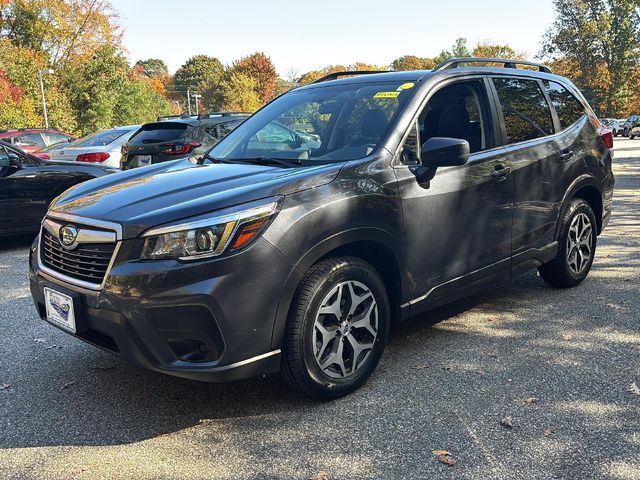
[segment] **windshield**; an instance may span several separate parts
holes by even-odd
[[[276,159],[286,159],[298,161],[346,161],[365,157],[377,149],[414,90],[414,83],[384,82],[385,83],[329,86],[293,91],[279,98],[245,121],[210,151],[212,157],[223,160]]]
[[[96,147],[108,145],[124,135],[133,131],[132,129],[115,129],[113,130],[108,130],[95,133],[81,139],[73,143],[73,147]]]

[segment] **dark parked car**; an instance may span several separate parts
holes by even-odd
[[[389,338],[389,323],[406,319],[537,267],[543,280],[557,287],[575,287],[585,280],[594,260],[597,238],[608,223],[612,209],[611,131],[603,127],[575,85],[539,64],[525,64],[540,71],[516,68],[517,61],[490,59],[507,67],[462,66],[469,58],[445,62],[433,71],[346,74],[333,74],[316,83],[290,91],[257,112],[215,146],[207,155],[148,167],[83,184],[59,198],[51,208],[31,252],[31,291],[40,316],[76,336],[149,369],[182,377],[218,382],[281,371],[296,389],[313,397],[330,398],[347,394],[363,384],[375,368]],[[317,143],[284,142],[265,134],[280,125],[309,134]]]
[[[124,170],[204,153],[209,150],[221,139],[244,121],[249,115],[244,113],[222,112],[216,112],[197,116],[185,115],[177,119],[164,120],[144,125],[136,132],[122,148],[121,167]]]
[[[29,233],[38,231],[51,201],[70,187],[86,180],[105,175],[109,170],[99,167],[79,164],[72,162],[47,162],[28,154],[5,142],[0,140],[0,238],[13,234]]]
[[[74,141],[77,137],[52,129],[18,129],[14,130],[0,130],[0,139],[15,146],[28,153],[33,153],[41,149],[57,143]]]
[[[629,117],[628,117],[622,126],[622,135],[625,137],[629,137],[630,133],[632,127],[637,124],[640,123],[640,115],[633,115]]]

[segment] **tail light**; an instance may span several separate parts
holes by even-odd
[[[36,153],[33,155],[43,160],[51,160],[50,156],[48,154],[44,153]]]
[[[82,154],[77,156],[76,161],[80,162],[93,163],[100,163],[106,160],[110,157],[109,153],[103,152],[97,153],[90,153]]]
[[[188,142],[190,143],[174,144],[166,144],[160,145],[161,153],[169,155],[182,155],[190,153],[194,150],[202,145],[202,143],[196,142]]]
[[[612,131],[608,129],[602,130],[600,135],[607,149],[613,149],[614,145],[614,139]]]

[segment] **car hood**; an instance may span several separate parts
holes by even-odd
[[[67,214],[121,224],[124,238],[133,238],[149,228],[199,215],[251,201],[276,195],[285,195],[330,183],[337,176],[342,164],[332,164],[288,169],[279,167],[241,164],[212,164],[198,165],[188,160],[178,160],[125,171],[79,184],[58,197],[50,208],[50,212]]]

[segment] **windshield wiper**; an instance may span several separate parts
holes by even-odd
[[[238,163],[244,163],[246,162],[241,162],[230,160],[218,158],[212,156],[206,153],[198,156],[199,164],[203,163],[199,161],[201,160],[208,160],[213,163],[235,164]]]
[[[278,165],[289,168],[299,166],[301,165],[301,160],[297,159],[284,159],[269,157],[260,157],[236,159],[226,159],[214,157],[208,154],[204,154],[199,157],[208,160],[214,163],[236,164],[267,165],[269,164],[274,165]]]
[[[289,168],[299,166],[301,165],[301,159],[289,159],[270,157],[256,157],[252,158],[233,159],[229,161],[251,164],[267,164],[278,165]]]

